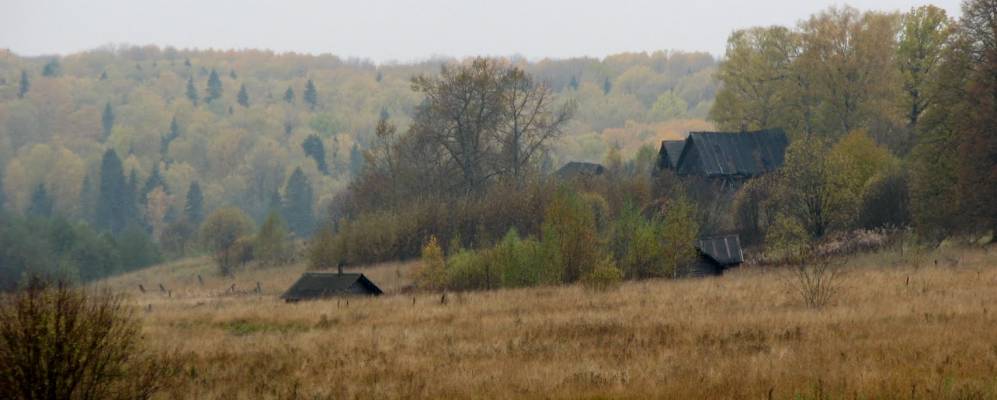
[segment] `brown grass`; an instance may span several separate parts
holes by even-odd
[[[913,266],[894,252],[853,257],[845,268],[840,293],[824,308],[812,311],[786,284],[786,270],[746,268],[719,278],[624,283],[618,290],[598,294],[575,286],[451,294],[443,305],[438,294],[398,295],[399,273],[412,268],[412,264],[386,264],[366,269],[375,281],[387,287],[390,295],[369,299],[334,300],[286,304],[275,298],[303,271],[303,266],[238,273],[234,279],[220,279],[204,258],[167,265],[109,280],[106,284],[129,291],[144,312],[145,334],[154,347],[183,349],[188,363],[184,384],[170,389],[168,397],[208,399],[233,398],[719,398],[997,398],[997,253],[964,249],[925,256],[923,265]],[[264,293],[225,293],[233,281],[239,290],[250,290],[260,281]],[[172,297],[159,293],[158,280],[173,291]],[[140,295],[136,285],[141,282],[149,292]],[[196,279],[199,272],[205,280],[203,288]]]

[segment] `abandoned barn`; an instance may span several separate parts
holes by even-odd
[[[741,180],[758,176],[778,169],[784,162],[785,151],[789,143],[785,133],[781,128],[747,132],[691,132],[681,147],[680,154],[676,161],[673,151],[680,146],[673,144],[663,143],[659,156],[659,168],[674,169],[679,176],[697,176],[716,179]],[[663,161],[661,157],[668,157]]]
[[[681,268],[678,272],[678,276],[697,277],[715,275],[722,275],[725,270],[739,265],[744,262],[739,236],[735,234],[700,238],[696,242],[697,258],[691,263]]]
[[[657,167],[658,170],[672,170],[676,169],[678,161],[680,157],[686,141],[684,140],[667,140],[662,142],[659,152]]]
[[[382,290],[361,273],[345,273],[341,272],[306,272],[280,297],[288,302],[318,299],[336,296],[357,295],[364,295],[375,296],[383,294]]]

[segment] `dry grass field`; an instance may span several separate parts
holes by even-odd
[[[599,294],[576,286],[449,294],[444,305],[439,294],[399,294],[412,264],[388,264],[363,269],[389,293],[378,298],[321,301],[286,304],[276,297],[303,271],[303,266],[242,272],[234,279],[219,278],[207,258],[165,265],[105,281],[101,284],[128,292],[144,323],[146,340],[154,347],[179,352],[188,364],[177,384],[171,387],[166,397],[208,399],[304,398],[672,398],[685,399],[764,398],[953,399],[997,398],[997,251],[982,249],[957,249],[927,254],[917,262],[888,251],[849,258],[837,297],[825,309],[810,310],[788,289],[786,270],[745,268],[719,278],[624,283],[619,289]],[[256,281],[261,283],[262,293],[255,293]]]

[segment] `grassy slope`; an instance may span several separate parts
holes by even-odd
[[[796,394],[804,398],[996,398],[997,389],[997,251],[963,250],[929,254],[917,268],[891,252],[861,256],[850,260],[842,291],[832,306],[820,311],[807,310],[787,289],[784,270],[743,270],[723,277],[695,280],[631,282],[610,293],[591,293],[576,286],[448,295],[448,304],[441,304],[439,295],[390,295],[378,298],[284,304],[275,298],[304,268],[244,272],[234,279],[238,289],[250,289],[261,280],[264,294],[225,294],[232,281],[214,276],[206,258],[171,264],[109,280],[106,284],[128,290],[142,310],[148,340],[155,346],[185,352],[192,365],[170,395],[187,398],[336,398],[569,397],[788,398]],[[411,264],[391,264],[368,269],[374,279],[395,294]],[[172,298],[155,291],[137,294],[137,283],[154,288],[158,280],[173,291]],[[197,272],[207,280],[202,288],[196,281]]]

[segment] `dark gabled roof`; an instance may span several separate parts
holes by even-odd
[[[667,140],[662,142],[661,146],[659,150],[658,168],[663,170],[666,169],[675,169],[686,142],[686,140]]]
[[[572,161],[561,167],[555,174],[560,179],[570,179],[585,176],[595,176],[603,174],[605,172],[605,168],[600,164],[585,162],[580,162]]]
[[[783,165],[788,139],[783,129],[769,129],[760,131],[744,132],[694,132],[690,133],[678,162],[677,170],[680,175],[699,174],[706,176],[735,176],[752,177],[773,171]]]
[[[280,297],[285,300],[292,301],[314,299],[342,295],[379,295],[383,293],[378,287],[361,273],[313,272],[306,272]]]
[[[696,241],[696,248],[702,255],[707,257],[724,267],[736,265],[743,263],[744,259],[738,235],[731,235],[707,237],[701,238]]]

